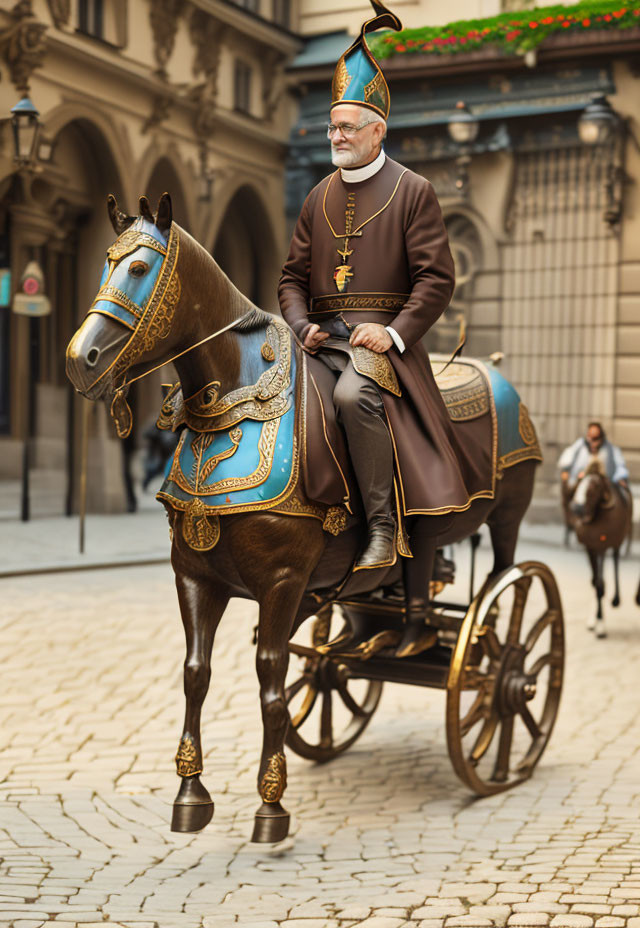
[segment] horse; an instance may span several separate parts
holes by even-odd
[[[606,638],[606,632],[602,604],[605,591],[603,573],[605,554],[611,548],[613,553],[615,589],[611,605],[617,608],[620,604],[619,579],[619,552],[624,540],[630,535],[632,520],[632,498],[627,490],[612,483],[603,471],[600,461],[594,458],[578,481],[571,495],[568,507],[572,527],[579,542],[586,548],[592,572],[592,584],[595,589],[597,598],[597,609],[595,617],[590,618],[587,624],[588,629],[596,632],[598,638]]]
[[[261,804],[256,813],[252,841],[274,844],[287,838],[290,818],[281,801],[286,787],[285,738],[289,720],[284,688],[289,656],[289,641],[302,622],[336,599],[366,537],[366,526],[357,514],[341,526],[339,515],[307,500],[300,472],[292,474],[293,492],[284,505],[237,507],[213,520],[194,502],[166,504],[172,537],[171,558],[186,641],[184,670],[185,716],[176,762],[181,782],[173,807],[172,831],[197,832],[211,820],[215,804],[201,780],[203,770],[200,725],[202,706],[210,684],[213,639],[230,597],[239,596],[259,603],[256,662],[264,736],[257,780]],[[126,401],[127,385],[173,359],[184,398],[197,397],[203,424],[211,410],[222,409],[231,424],[226,447],[216,457],[233,462],[241,428],[247,431],[266,408],[285,394],[270,393],[264,377],[259,382],[269,398],[260,404],[251,389],[258,363],[275,357],[268,335],[275,330],[281,355],[288,353],[296,366],[293,444],[304,445],[304,425],[299,402],[305,381],[306,353],[282,320],[259,309],[234,286],[208,252],[173,220],[170,196],[163,193],[154,215],[145,196],[139,199],[139,216],[127,216],[109,196],[108,211],[117,239],[110,248],[97,298],[67,348],[67,374],[77,390],[90,400],[109,399],[119,435],[128,434],[132,417]],[[492,576],[513,564],[519,526],[531,499],[537,460],[517,460],[500,475],[493,497],[475,498],[464,512],[455,513],[437,543],[442,546],[469,537],[485,522],[489,525],[494,559]],[[396,583],[400,577],[400,564],[358,572],[361,593]],[[281,379],[281,366],[269,375]]]

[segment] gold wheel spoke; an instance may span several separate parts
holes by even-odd
[[[462,736],[465,736],[481,719],[486,717],[485,696],[483,692],[478,692],[473,703],[464,717],[460,722],[460,731]]]
[[[478,639],[490,660],[500,661],[502,654],[502,647],[495,629],[490,626],[483,626],[483,632]]]
[[[315,704],[318,692],[313,686],[309,686],[302,705],[298,713],[291,720],[292,727],[295,729],[299,728],[306,720],[311,712]]]
[[[532,738],[536,741],[542,736],[542,732],[538,724],[527,707],[526,706],[521,709],[519,713],[527,728]]]
[[[548,652],[548,653],[539,657],[527,672],[527,676],[536,678],[540,672],[544,667],[553,663],[553,652]]]
[[[495,733],[498,723],[498,719],[496,715],[492,714],[486,720],[480,732],[470,753],[469,758],[470,762],[474,764],[480,760],[489,747]]]
[[[367,714],[362,707],[358,705],[358,704],[351,695],[348,690],[347,682],[344,680],[338,680],[337,685],[337,690],[346,708],[356,717],[363,718],[367,716]]]
[[[514,596],[508,630],[507,637],[508,644],[517,644],[519,639],[523,615],[529,589],[533,578],[525,576],[516,581],[513,586],[514,590]]]
[[[524,646],[526,654],[530,652],[545,629],[558,618],[558,614],[557,610],[549,608],[539,618],[531,629],[526,639]]]
[[[462,689],[467,690],[486,690],[495,683],[495,675],[492,673],[485,673],[474,667],[466,666],[462,683]]]
[[[498,748],[495,764],[491,779],[498,782],[504,782],[508,779],[511,748],[513,736],[514,719],[513,714],[503,719],[501,726]]]
[[[291,701],[308,681],[308,677],[304,675],[297,680],[285,689],[285,698],[287,702]]]
[[[332,693],[331,689],[324,689],[322,695],[322,705],[320,727],[320,747],[328,748],[333,745],[333,731],[332,708]]]

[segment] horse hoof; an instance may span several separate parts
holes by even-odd
[[[596,627],[596,620],[595,618],[591,618],[587,620],[587,624],[586,626],[588,631],[594,631]]]
[[[607,637],[607,633],[605,628],[603,627],[598,627],[596,630],[596,637],[600,639],[605,638]]]
[[[171,828],[171,832],[190,833],[201,831],[211,821],[214,811],[214,802],[206,804],[182,804],[174,803],[173,810]]]
[[[263,803],[256,813],[253,832],[251,839],[252,843],[267,844],[274,844],[282,841],[288,836],[290,821],[290,814],[277,802],[275,803]]]
[[[183,779],[173,807],[171,831],[188,833],[200,831],[211,821],[214,811],[214,804],[207,790],[201,783],[197,774],[196,776]]]
[[[612,607],[618,607],[620,604],[620,598],[616,596],[611,602]]]

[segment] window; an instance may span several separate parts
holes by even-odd
[[[273,0],[273,18],[275,23],[286,28],[290,28],[291,6],[290,0]]]
[[[250,113],[251,107],[251,67],[243,61],[237,59],[235,63],[234,78],[234,109],[241,112]]]
[[[233,0],[237,5],[251,12],[255,13],[259,13],[259,0]]]
[[[100,39],[104,39],[104,17],[103,4],[102,0],[78,0],[78,30],[83,33]]]

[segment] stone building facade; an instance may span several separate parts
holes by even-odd
[[[559,517],[556,462],[561,449],[582,434],[589,419],[601,420],[613,441],[622,446],[634,481],[640,481],[640,100],[640,27],[615,32],[602,30],[553,36],[541,44],[534,55],[514,56],[487,49],[452,55],[423,54],[397,55],[383,62],[392,100],[386,149],[389,155],[434,182],[446,219],[459,278],[452,304],[426,340],[432,350],[448,351],[456,345],[460,319],[467,323],[467,354],[483,357],[502,350],[502,367],[529,407],[542,441],[546,459],[538,478],[532,514],[542,518]],[[292,67],[297,86],[304,89],[298,120],[292,132],[289,171],[289,220],[295,217],[305,192],[331,169],[325,130],[333,66],[368,13],[368,3],[353,4],[343,15],[316,0],[303,0],[300,16],[308,41]],[[580,115],[596,95],[605,95],[619,119],[616,130],[606,144],[589,147],[580,141],[577,126]],[[476,139],[464,148],[452,141],[447,125],[462,100],[480,124]],[[409,27],[442,23],[442,6],[401,1],[391,5]],[[446,10],[449,20],[493,15],[502,12],[497,0],[461,0]],[[527,6],[510,2],[503,9]]]
[[[18,480],[23,469],[23,445],[29,429],[29,379],[36,381],[31,449],[30,489],[33,515],[74,509],[83,401],[74,395],[64,375],[65,345],[91,304],[113,232],[106,214],[106,195],[112,191],[124,209],[136,214],[138,195],[147,193],[153,204],[165,189],[172,194],[174,218],[209,249],[236,284],[266,310],[276,307],[275,283],[286,245],[283,205],[285,149],[293,113],[291,98],[284,92],[284,67],[300,48],[294,5],[278,0],[24,0],[0,4],[0,231],[0,272],[10,270],[14,291],[29,260],[36,259],[43,271],[52,314],[39,320],[14,315],[9,297],[0,308],[0,480]],[[124,507],[120,446],[104,408],[99,405],[91,414],[89,452],[89,503],[92,508],[117,511]],[[39,111],[42,126],[36,160],[27,170],[16,170],[8,111],[27,92]],[[141,384],[134,398],[136,429],[149,424],[161,401],[162,372]]]

